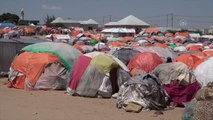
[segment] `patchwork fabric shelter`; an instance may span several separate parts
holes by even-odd
[[[63,43],[46,42],[41,43],[33,44],[25,47],[20,51],[24,51],[38,53],[51,53],[58,57],[66,68],[69,70],[67,71],[72,71],[72,69],[75,64],[76,60],[80,55],[81,53],[73,47],[67,44]]]
[[[69,80],[69,77],[75,63],[80,54],[76,49],[68,45],[63,43],[43,42],[44,43],[39,43],[30,45],[25,47],[22,49],[20,54],[16,57],[15,58],[11,66],[11,68],[9,78],[9,87],[13,87],[23,89],[65,89]]]
[[[9,76],[9,87],[12,87],[22,89],[65,89],[68,79],[68,72],[66,68],[62,65],[59,63],[61,63],[59,58],[50,53],[38,53],[24,52],[17,56],[12,63],[11,68],[11,70]]]
[[[114,56],[110,56],[106,54],[98,52],[93,52],[95,53],[90,53],[80,56],[73,70],[69,85],[68,86],[67,91],[70,95],[74,95],[76,94],[80,96],[93,97],[97,97],[97,95],[100,95],[104,97],[111,97],[112,93],[115,92],[118,87],[116,77],[116,72],[118,68],[123,68],[118,61],[112,57]]]

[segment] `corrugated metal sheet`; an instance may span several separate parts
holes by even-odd
[[[47,42],[47,40],[35,39],[28,39],[30,40],[26,39],[0,39],[0,72],[8,72],[9,70],[9,66],[10,68],[11,63],[18,52],[24,47],[31,44],[41,42]]]

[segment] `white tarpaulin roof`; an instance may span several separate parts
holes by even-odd
[[[134,26],[149,26],[149,24],[139,19],[132,15],[130,15],[126,17],[117,22],[112,22],[105,24],[106,26],[109,25],[119,25],[117,26],[121,25]]]
[[[55,35],[56,39],[61,40],[69,40],[70,38],[70,36],[68,35],[56,35],[56,37]]]
[[[103,30],[102,29],[102,33],[135,33],[135,29],[119,28],[107,28]]]
[[[80,21],[80,24],[98,24],[95,20],[91,19],[90,19],[86,21]]]
[[[199,38],[200,36],[200,34],[198,33],[190,33],[189,36],[193,38]]]
[[[202,35],[201,37],[203,38],[212,39],[213,39],[213,35]]]
[[[59,17],[57,18],[50,23],[63,23],[65,21],[61,18]]]

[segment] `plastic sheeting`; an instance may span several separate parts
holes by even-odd
[[[94,97],[97,95],[98,90],[100,87],[102,83],[105,76],[105,74],[97,70],[94,66],[90,64],[87,68],[83,76],[82,76],[77,88],[76,93],[81,96]]]
[[[133,56],[134,56],[140,53],[139,51],[135,50],[134,50],[131,48],[120,48],[122,49],[114,50],[114,53],[112,49],[110,53],[110,54],[114,55],[116,57],[120,60],[125,64],[127,65]]]
[[[142,108],[145,109],[162,109],[166,107],[167,105],[167,97],[166,95],[159,79],[153,76],[148,74],[143,74],[145,75],[136,76],[132,77],[120,87],[120,88],[117,99],[117,104],[119,108],[122,108],[129,104],[131,102],[136,103],[144,107]]]
[[[58,63],[51,63],[53,64],[49,64],[45,69],[36,83],[34,87],[34,89],[49,89],[60,90],[64,90],[66,89],[69,78],[69,75],[67,70],[62,64]]]
[[[157,46],[150,46],[146,47],[137,47],[133,49],[140,51],[141,52],[151,52],[155,53],[161,57],[165,62],[169,56],[171,58],[173,59],[177,57],[177,54],[176,53],[169,49],[162,48]]]
[[[153,74],[155,74],[163,83],[164,84],[170,84],[171,80],[179,80],[180,83],[185,85],[186,84],[193,83],[191,82],[195,81],[195,77],[192,72],[184,63],[179,62],[175,62],[173,63],[168,63],[162,64],[157,67],[156,68],[153,72]]]
[[[58,57],[62,62],[64,65],[68,70],[68,71],[72,71],[72,69],[74,66],[77,59],[81,54],[80,52],[73,47],[67,44],[63,43],[46,42],[42,42],[44,43],[38,43],[34,44],[24,47],[21,51],[35,52],[38,53],[38,52],[41,53],[51,53]]]
[[[55,55],[48,53],[36,53],[24,52],[17,56],[16,56],[11,65],[12,71],[10,71],[11,75],[10,77],[9,75],[9,80],[12,84],[13,87],[18,88],[24,89],[25,87],[25,82],[27,81],[28,85],[29,83],[32,88],[33,88],[41,75],[44,71],[47,65],[51,63],[60,62],[59,57],[58,59]],[[15,74],[11,74],[14,72],[12,72],[13,70],[15,71],[23,74],[21,78]],[[11,77],[12,76],[14,77]]]
[[[206,85],[210,82],[213,82],[213,57],[211,57],[209,58],[205,61],[197,66],[195,70],[194,69],[194,73],[195,75],[197,80],[201,85],[203,87],[208,86]]]
[[[81,55],[78,59],[73,69],[70,80],[68,87],[72,90],[73,90],[73,94],[74,92],[75,91],[77,87],[79,82],[80,82],[81,78],[89,64],[90,64],[91,58],[83,55]]]

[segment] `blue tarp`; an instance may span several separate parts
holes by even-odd
[[[15,25],[16,24],[10,23],[0,23],[0,27],[14,27]]]

